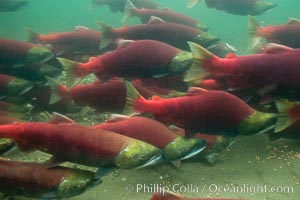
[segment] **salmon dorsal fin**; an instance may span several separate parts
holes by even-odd
[[[269,43],[267,44],[263,47],[263,49],[264,53],[269,54],[275,54],[291,51],[295,49],[292,48],[287,46],[274,43]]]
[[[50,121],[48,122],[51,123],[57,124],[60,123],[74,123],[76,122],[71,119],[59,113],[55,112],[53,112],[52,115],[52,117]]]
[[[234,59],[238,57],[236,54],[232,53],[228,53],[226,56],[227,59]]]
[[[126,120],[130,118],[130,116],[118,114],[111,114],[109,118],[109,119],[106,120],[106,123],[112,123],[120,121]]]
[[[287,24],[296,24],[300,23],[300,20],[295,18],[289,18]]]
[[[204,94],[208,92],[209,91],[203,88],[197,87],[190,87],[188,90],[187,96],[193,96],[200,95]]]
[[[161,9],[163,11],[175,11],[171,9],[172,8],[166,7]]]
[[[118,48],[123,48],[128,46],[134,43],[135,41],[136,40],[131,40],[119,39],[117,42]]]
[[[164,99],[159,96],[155,95],[154,96],[153,95],[151,99],[153,100],[157,100],[158,101]]]
[[[153,16],[151,16],[147,24],[151,24],[164,23],[165,21],[160,18]]]
[[[85,26],[75,26],[75,29],[74,30],[76,31],[89,30],[89,28]]]

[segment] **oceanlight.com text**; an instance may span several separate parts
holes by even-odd
[[[184,193],[207,193],[211,194],[238,193],[242,193],[251,195],[255,195],[261,193],[294,193],[294,187],[292,186],[267,185],[259,184],[249,185],[251,184],[244,184],[240,185],[232,184],[227,184],[223,185],[219,184],[204,184],[200,185],[188,184],[185,185],[181,184],[171,184],[167,185],[161,184],[157,184],[143,184],[129,185],[125,187],[125,190],[129,192],[144,193],[156,193],[156,192],[164,194],[167,192]]]

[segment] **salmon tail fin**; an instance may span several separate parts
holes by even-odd
[[[178,194],[170,191],[165,191],[161,188],[161,191],[164,191],[163,193],[157,193],[153,194],[153,195],[150,200],[162,200],[167,199],[178,200],[182,200],[187,199],[181,195]]]
[[[260,48],[262,41],[262,37],[258,36],[257,34],[257,30],[261,27],[258,21],[252,16],[248,16],[248,51],[256,50],[256,49]]]
[[[125,3],[124,15],[121,22],[124,23],[130,18],[134,16],[136,7],[135,6],[130,0],[127,0],[126,5]]]
[[[56,59],[60,62],[64,69],[66,73],[66,84],[68,89],[70,89],[75,85],[80,82],[80,80],[83,78],[76,76],[75,70],[76,72],[78,65],[79,64],[81,63],[77,62],[62,58],[58,58]]]
[[[55,103],[61,100],[62,99],[59,89],[61,85],[54,79],[50,77],[46,76],[46,78],[48,82],[49,88],[50,86],[51,92],[49,102],[50,105]]]
[[[130,82],[126,81],[125,80],[126,94],[126,102],[125,107],[123,113],[127,115],[131,114],[135,112],[134,105],[134,100],[140,98],[144,99],[144,98],[136,89]]]
[[[298,121],[290,116],[289,115],[289,111],[291,111],[297,104],[298,103],[290,102],[287,100],[282,99],[280,100],[275,101],[278,112],[279,113],[277,121],[275,128],[275,132],[279,132],[282,131],[288,127]]]
[[[37,43],[38,42],[38,38],[41,34],[29,27],[25,27],[26,30],[28,34],[28,40],[27,38],[28,42],[34,43]]]
[[[200,3],[201,0],[188,0],[188,3],[187,8],[191,8],[195,6],[196,4]]]
[[[100,27],[100,29],[102,33],[102,38],[100,44],[100,49],[102,49],[108,46],[112,43],[113,43],[114,40],[113,39],[110,35],[111,35],[111,32],[113,28],[110,26],[101,21],[97,21],[97,23]]]
[[[210,74],[209,73],[205,68],[204,70],[203,63],[206,59],[207,60],[211,59],[214,55],[210,52],[204,48],[197,44],[192,42],[188,42],[189,45],[192,53],[193,55],[193,63],[189,70],[187,72],[183,81],[191,83],[197,82],[197,83],[201,81],[206,77]]]

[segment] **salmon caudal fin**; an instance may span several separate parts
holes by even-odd
[[[130,82],[126,81],[125,80],[126,92],[126,102],[123,113],[127,115],[131,114],[135,112],[134,104],[134,100],[140,98],[144,99],[144,98],[136,89]]]
[[[100,44],[100,49],[102,49],[108,46],[112,43],[113,43],[114,39],[111,36],[111,32],[113,28],[110,26],[101,21],[97,21],[97,23],[100,27],[101,33],[102,31],[102,36]]]
[[[275,128],[275,132],[279,132],[282,131],[293,124],[298,120],[292,117],[291,117],[289,113],[297,106],[299,106],[300,108],[300,104],[299,103],[291,102],[287,100],[282,99],[280,100],[275,101],[277,109],[279,113],[277,121]]]
[[[200,3],[201,0],[188,0],[188,4],[187,7],[190,8],[194,7],[196,4]]]
[[[50,105],[55,103],[61,100],[62,98],[60,90],[61,86],[56,80],[50,77],[46,76],[46,78],[48,82],[48,84],[51,90],[51,94],[50,96],[49,103]],[[67,94],[67,91],[66,92]]]
[[[56,59],[60,62],[64,69],[66,73],[66,84],[68,89],[70,89],[75,85],[80,82],[82,78],[77,76],[76,73],[75,73],[78,67],[79,62],[77,62],[62,58],[58,58]],[[83,76],[85,76],[84,74]]]
[[[176,193],[169,191],[164,191],[162,188],[161,190],[165,192],[161,193],[157,193],[153,194],[153,195],[150,200],[185,200],[186,198]]]
[[[185,82],[194,83],[198,83],[204,80],[204,78],[208,76],[209,74],[209,72],[208,71],[204,69],[203,65],[204,61],[211,60],[214,55],[210,52],[201,46],[197,44],[192,42],[188,42],[189,45],[192,53],[193,55],[193,61],[192,65],[188,71],[187,72],[184,79]]]
[[[28,42],[34,43],[37,43],[38,42],[38,38],[41,34],[31,28],[27,27],[25,27],[26,30],[28,34],[28,40],[27,38]]]
[[[257,34],[258,29],[261,27],[258,21],[252,16],[248,16],[248,51],[252,51],[259,48],[262,44],[262,37]]]
[[[124,14],[124,15],[121,22],[124,23],[130,18],[134,16],[136,7],[134,5],[130,0],[128,0],[125,5]]]

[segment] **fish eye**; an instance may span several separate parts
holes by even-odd
[[[141,153],[140,158],[144,160],[145,159],[148,157],[144,154],[142,154]]]

